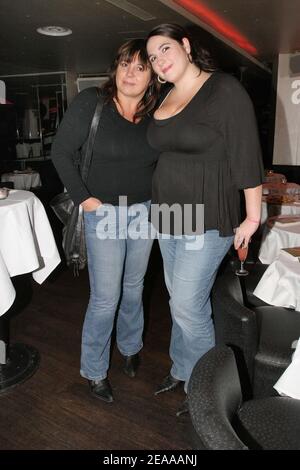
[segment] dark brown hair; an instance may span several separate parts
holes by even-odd
[[[143,65],[150,68],[151,72],[151,79],[148,87],[142,99],[138,105],[137,113],[134,116],[134,120],[142,118],[154,109],[159,95],[160,86],[156,79],[149,62],[146,47],[146,43],[145,39],[132,39],[123,44],[118,50],[109,70],[109,78],[103,85],[101,88],[105,97],[105,102],[108,102],[117,97],[116,75],[118,66],[120,62],[125,61],[131,63],[137,55]]]
[[[147,37],[147,41],[154,36],[162,36],[170,38],[175,40],[181,45],[183,45],[183,38],[187,38],[189,41],[191,49],[190,55],[193,63],[201,70],[208,72],[213,72],[217,70],[216,64],[208,51],[196,44],[196,43],[186,29],[179,25],[170,23],[166,23],[157,26],[151,30]]]

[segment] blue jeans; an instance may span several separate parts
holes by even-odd
[[[91,380],[101,380],[106,377],[109,364],[111,337],[116,313],[118,309],[116,327],[116,338],[119,351],[124,355],[133,355],[140,351],[143,345],[142,337],[144,323],[142,297],[144,277],[147,267],[153,241],[150,237],[143,239],[139,238],[133,239],[127,236],[129,226],[139,226],[146,232],[149,225],[148,216],[150,200],[142,204],[144,211],[142,215],[134,210],[140,206],[136,204],[129,207],[127,217],[127,207],[103,205],[96,211],[84,213],[90,287],[90,298],[83,326],[82,338],[81,365],[80,373],[84,377]]]
[[[172,327],[170,347],[170,355],[172,362],[171,374],[174,378],[185,381],[185,390],[187,390],[188,381],[194,366],[200,357],[215,345],[215,339],[213,322],[211,316],[211,310],[210,295],[219,265],[232,244],[233,237],[219,237],[218,230],[211,230],[202,235],[187,236],[179,240],[171,236],[169,240],[160,238],[159,243],[163,259],[165,279],[170,298],[170,307],[172,319]]]

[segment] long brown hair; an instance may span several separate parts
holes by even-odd
[[[107,103],[117,97],[116,74],[118,65],[123,61],[131,63],[137,55],[143,65],[151,70],[151,78],[147,89],[137,108],[137,111],[134,116],[134,120],[141,118],[153,111],[157,102],[159,94],[160,86],[156,79],[149,62],[146,47],[146,41],[143,39],[132,39],[123,44],[118,50],[109,70],[109,79],[102,85],[101,89],[105,97],[105,102]]]
[[[154,36],[162,36],[170,38],[175,40],[181,45],[183,45],[183,38],[187,38],[189,41],[191,49],[190,55],[193,63],[201,70],[208,72],[213,72],[217,70],[215,62],[207,50],[197,45],[187,30],[178,24],[166,23],[157,26],[151,30],[147,37],[147,41]]]

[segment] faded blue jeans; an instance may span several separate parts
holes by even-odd
[[[173,236],[169,239],[162,239],[160,234],[159,242],[163,260],[166,285],[170,296],[170,307],[172,319],[172,328],[169,353],[172,361],[171,374],[174,378],[185,381],[185,392],[193,368],[199,358],[215,345],[215,339],[214,328],[211,313],[210,293],[220,264],[233,242],[233,236],[225,237],[219,237],[218,230],[209,230],[204,235],[185,236],[181,239],[177,239]]]
[[[116,340],[119,351],[124,355],[133,355],[140,351],[143,345],[142,337],[144,323],[142,298],[144,277],[147,267],[153,241],[150,237],[133,239],[128,236],[128,228],[133,227],[146,233],[149,227],[148,216],[150,201],[142,203],[143,213],[138,212],[138,203],[129,207],[104,205],[95,211],[84,213],[89,276],[90,282],[90,298],[83,326],[82,337],[81,364],[80,374],[84,377],[91,380],[100,380],[106,377],[109,364],[111,336],[117,311],[116,332]]]

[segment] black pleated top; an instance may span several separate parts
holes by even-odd
[[[264,174],[260,145],[255,115],[252,103],[246,91],[235,78],[222,72],[214,72],[207,80],[184,109],[172,117],[159,120],[153,119],[149,126],[147,135],[150,145],[161,153],[155,170],[152,185],[152,204],[180,204],[183,209],[184,204],[204,204],[204,230],[218,229],[220,236],[229,236],[233,234],[233,229],[240,224],[240,199],[239,190],[258,186],[263,182]]]
[[[84,183],[80,175],[78,164],[80,159],[80,154],[85,152],[90,127],[98,98],[95,86],[84,90],[76,96],[68,108],[59,127],[52,146],[51,157],[59,175],[75,204],[79,204],[91,196],[98,198],[104,203],[118,205],[120,196],[126,196],[128,205],[148,201],[151,197],[152,176],[159,153],[149,145],[146,136],[151,116],[146,116],[136,124],[129,121],[120,115],[113,101],[104,105],[95,140],[87,184]]]

